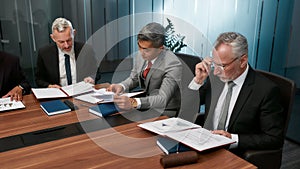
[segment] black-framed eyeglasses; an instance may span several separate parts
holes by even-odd
[[[221,64],[215,63],[213,60],[211,66],[214,68],[220,68],[223,72],[226,68],[227,67],[237,60],[237,59],[242,57],[242,56],[245,54],[241,55],[241,57],[237,57],[233,59],[233,60],[226,64]]]

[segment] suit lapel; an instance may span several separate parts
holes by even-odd
[[[241,90],[238,97],[233,110],[232,113],[229,123],[228,127],[228,131],[234,123],[237,118],[242,111],[244,106],[247,101],[253,90],[253,85],[255,82],[255,74],[254,70],[250,67],[249,66],[249,71],[246,78]]]
[[[52,73],[53,73],[53,77],[55,77],[55,82],[56,80],[57,84],[60,84],[60,78],[59,63],[59,54],[58,49],[56,45],[54,45],[52,49],[49,57],[50,57],[49,61],[53,61],[53,63],[52,64],[48,64],[52,66],[53,64],[54,68],[51,70],[53,70]],[[53,59],[54,58],[56,59]]]

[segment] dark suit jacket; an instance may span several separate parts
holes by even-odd
[[[60,85],[59,62],[58,50],[57,46],[53,44],[54,45],[49,45],[44,47],[39,50],[38,55],[36,71],[35,78],[36,83],[38,87],[48,87],[49,84],[58,84]],[[100,79],[100,72],[98,72],[98,63],[93,50],[89,45],[85,45],[82,43],[74,42],[74,49],[76,61],[77,81],[82,81],[86,77],[90,76],[95,78],[95,82]]]
[[[238,134],[239,138],[239,144],[237,152],[241,153],[245,150],[250,149],[273,149],[282,147],[284,139],[283,133],[284,131],[284,120],[283,109],[280,103],[280,99],[279,88],[271,81],[255,71],[249,66],[249,70],[232,112],[229,123],[228,132],[234,134]],[[213,113],[217,101],[223,89],[224,83],[220,81],[218,77],[210,76],[205,85],[200,88],[200,100],[201,104],[205,104],[205,120],[209,111],[209,113]]]
[[[4,96],[5,95],[16,86],[20,85],[24,88],[23,93],[23,94],[27,94],[30,93],[30,86],[24,75],[23,71],[21,69],[19,61],[19,58],[10,54],[3,52],[0,51],[0,97]]]

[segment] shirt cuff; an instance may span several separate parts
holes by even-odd
[[[231,144],[229,148],[230,149],[237,148],[238,146],[238,140],[239,142],[238,134],[231,134],[232,140],[236,141],[234,142],[236,143]]]
[[[188,87],[189,89],[194,90],[198,90],[203,84],[204,83],[200,84],[196,83],[194,80],[194,78],[190,83]]]
[[[123,91],[124,93],[126,89],[125,85],[124,85],[121,83],[118,84],[121,85],[123,87]]]
[[[140,98],[133,98],[137,101],[137,105],[136,109],[140,109],[141,107],[141,102]]]

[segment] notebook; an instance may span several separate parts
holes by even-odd
[[[40,106],[46,114],[50,116],[53,115],[64,113],[71,111],[71,110],[65,103],[60,100],[52,100],[50,101],[42,102],[41,101]]]
[[[185,145],[177,141],[167,137],[161,136],[157,136],[157,140],[156,142],[160,149],[166,154],[170,154],[175,153],[188,151],[192,150],[192,149]]]
[[[119,112],[118,108],[116,107],[114,103],[101,103],[103,104],[99,104],[95,106],[93,106],[89,108],[89,112],[96,115],[101,117],[105,117],[115,113]]]

